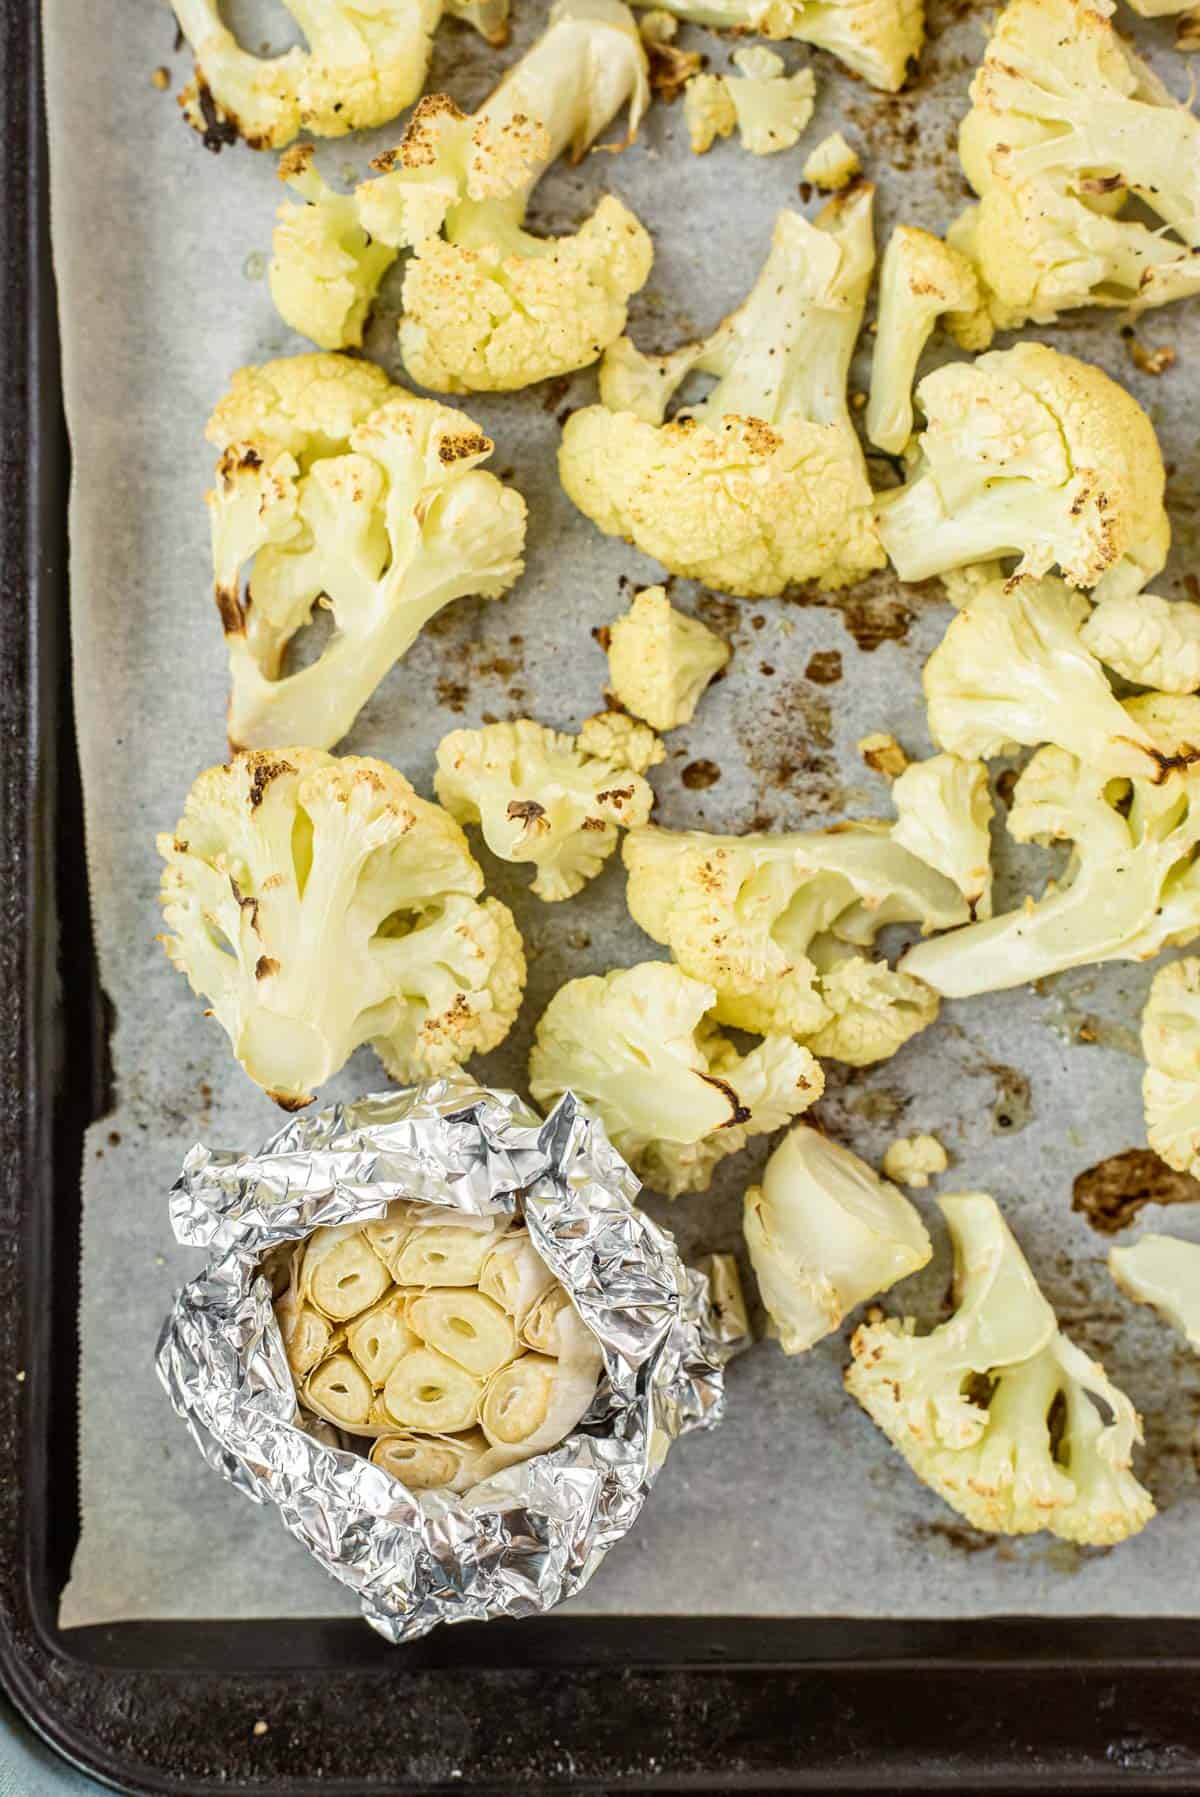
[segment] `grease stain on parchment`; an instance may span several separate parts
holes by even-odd
[[[1072,1209],[1085,1217],[1089,1224],[1101,1234],[1116,1234],[1129,1226],[1140,1210],[1149,1204],[1167,1205],[1200,1202],[1200,1181],[1167,1166],[1150,1148],[1132,1148],[1109,1157],[1078,1175],[1073,1184]]]

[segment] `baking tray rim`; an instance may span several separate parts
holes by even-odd
[[[105,1011],[90,947],[69,684],[66,563],[67,466],[50,242],[39,0],[2,0],[0,7],[0,225],[9,344],[3,371],[0,525],[6,602],[0,610],[0,879],[9,925],[0,952],[0,1347],[25,1377],[0,1381],[0,1453],[25,1476],[0,1482],[0,1682],[30,1723],[59,1752],[100,1781],[127,1791],[337,1792],[602,1790],[1159,1791],[1200,1789],[1200,1620],[995,1618],[977,1622],[730,1618],[560,1618],[448,1629],[409,1649],[391,1650],[355,1621],[268,1623],[139,1623],[62,1632],[55,1610],[77,1523],[66,1454],[73,1437],[77,1286],[49,1275],[77,1245],[82,1128],[105,1108]],[[508,1728],[507,1752],[479,1749],[480,1722]],[[428,1727],[461,1742],[440,1765],[428,1750]],[[295,1772],[295,1741],[306,1744],[311,1771]],[[357,1735],[346,1724],[355,1702],[368,1719]],[[373,1741],[379,1777],[362,1772]]]

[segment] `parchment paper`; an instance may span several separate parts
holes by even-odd
[[[225,654],[209,592],[204,421],[237,365],[305,347],[277,321],[264,278],[278,188],[274,159],[239,148],[210,156],[151,77],[161,65],[177,91],[190,69],[158,0],[46,0],[54,232],[75,480],[71,517],[72,620],[91,885],[103,981],[114,1007],[115,1110],[90,1131],[84,1169],[81,1419],[83,1534],[61,1612],[68,1625],[130,1618],[319,1615],[353,1608],[276,1523],[210,1475],[168,1409],[151,1367],[157,1325],[189,1265],[169,1239],[164,1194],[189,1144],[257,1145],[279,1120],[156,945],[157,830],[172,827],[193,776],[224,755]],[[865,1077],[833,1066],[820,1119],[872,1158],[901,1130],[936,1129],[954,1157],[946,1187],[986,1187],[1002,1200],[1063,1323],[1132,1394],[1147,1421],[1145,1472],[1164,1514],[1116,1552],[1080,1551],[1046,1538],[984,1544],[923,1488],[841,1389],[842,1336],[793,1361],[764,1343],[731,1370],[729,1418],[717,1435],[681,1444],[638,1528],[574,1606],[578,1611],[939,1615],[991,1612],[1192,1612],[1198,1489],[1191,1452],[1200,1380],[1183,1344],[1112,1290],[1103,1267],[1106,1241],[1069,1208],[1074,1175],[1143,1139],[1133,1030],[1150,971],[1125,968],[1071,975],[1048,988],[947,1007],[938,1026]],[[836,608],[716,601],[679,582],[674,597],[733,636],[736,658],[653,776],[666,825],[795,827],[886,807],[886,788],[860,764],[854,744],[868,729],[892,729],[913,753],[925,745],[918,670],[949,618],[937,584],[905,591],[879,576]],[[691,156],[679,107],[656,106],[635,149],[554,171],[536,195],[534,222],[569,230],[609,182],[653,229],[658,260],[631,324],[642,345],[668,348],[739,301],[762,263],[775,210],[798,203],[804,154],[840,123],[881,185],[879,244],[894,217],[944,229],[966,191],[949,147],[981,40],[976,20],[937,7],[919,82],[897,100],[875,94],[818,56],[819,111],[796,151],[756,160],[731,143]],[[525,713],[572,728],[600,703],[606,663],[588,633],[624,609],[624,583],[648,584],[657,570],[573,512],[553,472],[558,413],[593,396],[593,375],[470,406],[531,506],[527,574],[506,603],[461,602],[379,689],[344,748],[390,758],[428,793],[436,741],[451,726]],[[476,1071],[519,1086],[533,1023],[563,979],[660,954],[627,918],[618,863],[576,900],[548,908],[524,892],[525,875],[483,858],[494,891],[514,905],[531,952],[529,993],[511,1042]],[[1197,310],[1151,314],[1141,337],[1177,348],[1178,365],[1158,381],[1137,372],[1111,314],[1075,322],[1050,340],[1101,362],[1151,407],[1169,463],[1177,554],[1158,590],[1175,597],[1195,560]],[[536,30],[542,8],[517,0],[514,47],[498,55],[459,26],[443,26],[432,81],[473,106]],[[764,1145],[723,1167],[711,1193],[670,1209],[685,1250],[740,1247],[740,1193],[765,1156]],[[397,128],[321,148],[327,174],[352,180]],[[934,1217],[939,1255],[902,1302],[934,1319],[949,1280],[945,1239]],[[231,16],[252,46],[283,47],[280,16],[250,0]],[[366,1050],[323,1097],[385,1084]],[[696,31],[684,35],[725,67],[728,45]],[[394,328],[380,318],[369,351],[389,360]],[[1200,1237],[1200,1215],[1174,1210],[1167,1226]],[[1181,92],[1183,58],[1162,54],[1156,63]],[[687,784],[698,760],[720,771],[707,789]]]

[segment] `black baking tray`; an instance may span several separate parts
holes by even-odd
[[[56,1612],[77,1534],[76,1396],[80,1165],[84,1127],[106,1109],[106,1014],[91,947],[69,677],[66,508],[70,460],[62,410],[41,97],[38,0],[0,0],[0,234],[4,345],[0,524],[0,1468],[0,1679],[34,1728],[74,1763],[125,1792],[382,1795],[387,1793],[690,1792],[1200,1792],[1200,1622],[1012,1619],[972,1623],[727,1619],[556,1619],[453,1628],[405,1649],[390,1649],[358,1622],[134,1624],[60,1632]],[[734,1488],[730,1492],[728,1552],[747,1551]],[[133,57],[144,19],[131,5],[128,26]]]

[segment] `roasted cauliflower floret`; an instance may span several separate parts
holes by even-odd
[[[1200,605],[1186,601],[1172,602],[1145,592],[1106,599],[1097,605],[1081,629],[1081,640],[1099,660],[1129,682],[1167,693],[1186,694],[1200,690]]]
[[[952,228],[951,238],[978,266],[989,313],[998,329],[1051,321],[1068,309],[1096,304],[1138,312],[1200,290],[1200,121],[1172,96],[1112,25],[1112,0],[1012,0],[999,17],[971,91],[972,106],[960,129],[960,152],[966,176],[980,198]],[[1132,199],[1161,221],[1159,229],[1124,211]]]
[[[279,210],[269,274],[270,291],[277,310],[287,324],[326,350],[361,346],[366,319],[383,276],[396,258],[397,250],[373,240],[362,227],[354,197],[331,190],[314,166],[312,145],[302,145],[289,150],[280,161],[279,176],[303,202],[298,205],[286,201]]]
[[[914,1207],[895,1187],[878,1178],[862,1160],[806,1124],[796,1125],[767,1161],[760,1186],[749,1187],[744,1198],[743,1232],[772,1330],[786,1355],[800,1354],[837,1328],[850,1311],[924,1266],[933,1255],[929,1237]]]
[[[1010,988],[1072,967],[1110,960],[1147,960],[1168,946],[1181,946],[1200,936],[1200,766],[1200,700],[1184,697],[1146,696],[1124,706],[1139,732],[1149,732],[1163,758],[1156,773],[1124,782],[1052,745],[1038,750],[1017,782],[1007,827],[1018,842],[1070,841],[1075,847],[1063,880],[1049,884],[1040,900],[909,949],[899,965],[951,998]]]
[[[819,1029],[805,1037],[805,1043],[816,1055],[861,1067],[892,1058],[911,1038],[935,1022],[941,1004],[936,993],[924,982],[888,965],[886,961],[852,952],[836,941],[831,945],[813,943],[813,959],[819,973],[819,993],[829,1016]]]
[[[999,557],[1019,557],[1016,572],[1040,577],[1057,565],[1071,586],[1096,589],[1097,598],[1141,589],[1164,565],[1171,534],[1163,504],[1165,470],[1152,424],[1132,396],[1099,369],[1038,343],[1024,341],[1011,348],[940,368],[922,380],[915,395],[926,420],[906,485],[878,496],[878,523],[884,546],[901,579],[916,582],[955,567]]]
[[[435,785],[438,799],[459,823],[479,823],[488,849],[504,861],[533,863],[537,873],[531,890],[547,902],[571,898],[598,873],[617,845],[619,829],[646,823],[655,794],[642,776],[623,765],[588,755],[574,738],[527,719],[449,733],[438,746]]]
[[[1191,1347],[1200,1353],[1200,1245],[1167,1235],[1146,1234],[1130,1247],[1115,1247],[1110,1250],[1108,1264],[1111,1275],[1120,1289],[1137,1302],[1150,1305],[1185,1335]]]
[[[607,650],[611,691],[623,707],[644,719],[656,732],[663,733],[690,721],[706,687],[730,660],[730,645],[701,622],[675,610],[661,585],[637,592],[630,607],[609,629]]]
[[[743,596],[776,595],[795,583],[813,580],[826,589],[846,586],[882,563],[863,455],[846,407],[846,378],[873,265],[872,189],[861,185],[825,208],[815,226],[791,212],[778,215],[770,254],[748,299],[707,339],[660,358],[643,357],[626,338],[609,348],[600,371],[601,404],[574,412],[565,427],[559,457],[560,477],[570,498],[606,534],[623,536],[674,572]],[[694,369],[715,375],[718,381],[702,404],[663,423],[669,399]]]
[[[850,184],[861,173],[861,163],[857,154],[840,131],[835,131],[824,138],[809,154],[803,168],[803,178],[824,191],[835,192]]]
[[[784,60],[771,50],[758,47],[735,51],[732,60],[737,73],[729,76],[697,75],[688,81],[684,96],[684,113],[693,152],[706,152],[717,135],[728,136],[736,126],[742,146],[754,155],[768,155],[793,147],[809,123],[815,104],[816,87],[814,73],[805,67],[786,75]]]
[[[526,510],[522,497],[480,467],[494,447],[467,415],[400,389],[361,380],[356,370],[368,366],[336,356],[303,356],[241,372],[210,422],[208,435],[222,450],[210,504],[216,597],[232,666],[229,735],[234,747],[265,747],[283,741],[330,748],[346,734],[375,688],[438,610],[465,595],[499,596],[522,573]],[[337,630],[316,659],[294,672],[284,672],[285,652],[319,606],[331,612]]]
[[[1055,743],[1107,775],[1155,775],[1163,757],[1153,735],[1117,700],[1101,666],[1082,639],[1089,611],[1087,601],[1055,578],[998,580],[980,589],[957,614],[925,666],[923,678],[931,736],[941,747],[960,757],[989,759],[1007,753],[1013,745]]]
[[[1146,1063],[1142,1090],[1149,1146],[1171,1167],[1195,1175],[1200,1174],[1200,959],[1188,957],[1163,967],[1154,977],[1142,1016],[1142,1048]]]
[[[892,1142],[883,1157],[882,1170],[887,1179],[917,1189],[927,1188],[932,1178],[945,1172],[950,1164],[947,1152],[936,1136],[925,1132],[908,1137],[901,1137]]]
[[[175,832],[159,837],[167,953],[224,1028],[243,1067],[285,1109],[302,1107],[362,1042],[371,1041],[393,1078],[411,1080],[445,1071],[504,1040],[519,1008],[526,970],[521,940],[509,911],[495,900],[479,900],[484,882],[459,826],[442,809],[418,797],[402,774],[381,762],[297,748],[241,754],[196,779]]]
[[[923,761],[910,763],[893,783],[892,794],[898,817],[892,831],[893,840],[954,882],[969,907],[972,919],[990,917],[992,909],[992,879],[990,822],[994,810],[984,763],[944,753]]]
[[[621,712],[606,710],[586,719],[579,732],[578,745],[583,754],[631,768],[636,773],[643,774],[664,760],[666,753],[664,746],[649,726]]]
[[[651,239],[634,215],[616,197],[606,196],[574,235],[540,239],[523,228],[530,196],[544,171],[567,149],[577,160],[627,103],[631,137],[649,99],[647,60],[633,17],[620,0],[557,0],[544,33],[472,118],[463,116],[445,94],[422,99],[398,149],[375,160],[378,177],[361,185],[355,197],[360,220],[373,239],[396,248],[412,248],[403,286],[399,341],[406,368],[423,386],[446,392],[513,390],[590,365],[624,329],[628,300],[647,280],[652,260]]]
[[[1080,1544],[1112,1545],[1141,1530],[1154,1514],[1153,1501],[1131,1472],[1133,1447],[1141,1440],[1140,1420],[1126,1396],[1063,1334],[992,1198],[975,1192],[939,1199],[954,1241],[956,1314],[925,1336],[917,1336],[913,1319],[868,1321],[854,1335],[846,1385],[925,1483],[979,1530],[1014,1535],[1047,1531]],[[1061,1409],[1063,1431],[1055,1442],[1051,1412]]]
[[[807,42],[831,54],[873,86],[895,93],[903,86],[924,42],[924,10],[920,0],[636,0],[636,4],[653,4],[695,24],[734,31],[748,31],[775,40],[791,39]]]
[[[629,876],[627,901],[632,917],[651,938],[666,945],[683,971],[713,987],[716,1021],[747,1030],[787,1032],[832,1055],[861,1063],[888,1055],[937,1013],[936,998],[918,983],[900,980],[886,966],[846,959],[851,947],[868,947],[886,922],[918,921],[927,929],[946,928],[970,914],[955,886],[892,840],[888,825],[863,823],[808,834],[724,836],[645,827],[628,834],[622,851]]]
[[[394,118],[420,94],[428,67],[433,36],[444,10],[459,12],[495,44],[506,41],[507,0],[469,0],[447,7],[435,0],[283,0],[307,39],[307,50],[296,46],[280,56],[265,59],[245,51],[221,19],[219,0],[172,0],[178,23],[195,57],[195,80],[179,97],[186,118],[213,149],[239,135],[255,149],[283,148],[302,130],[330,138],[379,126]]]
[[[948,313],[961,320],[969,320],[980,311],[980,288],[974,268],[968,259],[933,235],[914,227],[898,224],[889,240],[880,269],[878,311],[866,420],[867,435],[872,443],[891,454],[900,454],[913,432],[912,390],[921,354],[939,319]],[[988,332],[975,346],[985,348]]]
[[[811,1054],[786,1037],[771,1036],[741,1057],[711,1021],[714,991],[667,963],[653,962],[599,976],[577,979],[561,987],[539,1021],[529,1065],[530,1091],[537,1102],[546,1107],[569,1089],[600,1118],[614,1146],[648,1185],[671,1196],[708,1188],[716,1164],[756,1134],[771,1133],[808,1108],[822,1094],[823,1074]]]

